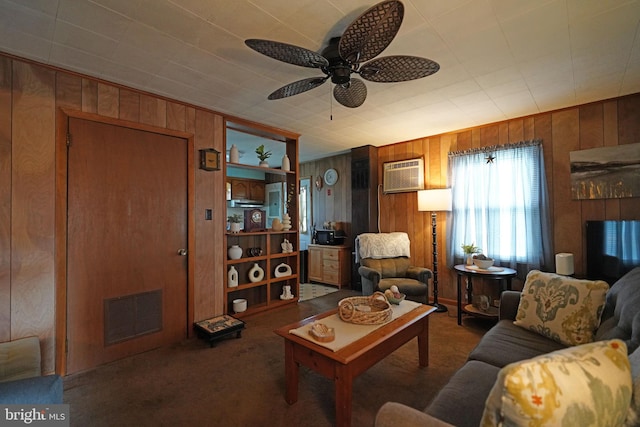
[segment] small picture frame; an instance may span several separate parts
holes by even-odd
[[[208,171],[213,171],[220,170],[220,152],[212,148],[207,149],[200,149],[200,169]]]

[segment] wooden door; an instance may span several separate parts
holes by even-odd
[[[70,118],[69,125],[71,144],[68,150],[68,175],[67,334],[67,373],[82,371],[114,360],[184,339],[187,334],[187,257],[179,254],[179,249],[187,249],[187,170],[187,142],[180,138],[80,119]]]

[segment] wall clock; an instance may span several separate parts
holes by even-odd
[[[338,180],[338,174],[336,170],[332,168],[325,170],[324,176],[324,180],[327,185],[334,185]]]
[[[265,223],[266,211],[259,209],[244,210],[244,232],[261,231],[265,229]]]

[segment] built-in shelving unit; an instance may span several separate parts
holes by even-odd
[[[265,184],[282,183],[284,210],[290,215],[292,228],[288,230],[276,231],[270,228],[262,230],[233,233],[227,230],[224,235],[226,249],[236,244],[242,248],[242,258],[233,260],[227,255],[224,265],[225,270],[224,305],[225,313],[232,314],[237,317],[242,317],[262,311],[281,307],[298,301],[299,291],[299,234],[297,229],[298,219],[298,135],[241,122],[227,123],[227,129],[232,129],[234,133],[245,133],[257,138],[253,144],[250,136],[241,148],[244,153],[239,162],[225,162],[225,183],[235,177],[241,176],[243,172],[253,176],[257,173],[265,175]],[[255,162],[254,150],[264,141],[274,154],[270,161],[270,167],[263,167],[250,163]],[[251,281],[249,272],[256,263],[264,270],[264,277],[258,281]],[[234,299],[247,299],[247,311],[240,313],[233,313],[233,303]],[[229,287],[228,272],[232,266],[237,270],[238,284],[234,287]],[[290,171],[281,169],[281,158],[285,153],[290,159]],[[293,299],[282,299],[284,286],[290,286]],[[283,263],[291,269],[290,275],[285,267],[285,273],[275,271]],[[292,246],[292,252],[284,252],[283,244],[287,240]],[[265,211],[270,209],[268,195],[265,195]],[[262,253],[251,252],[249,248],[260,248]],[[227,151],[232,143],[227,139]]]

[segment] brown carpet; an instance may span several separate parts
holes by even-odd
[[[354,295],[354,291],[342,290],[325,296],[293,305],[275,312],[268,312],[245,318],[246,326],[240,339],[225,339],[212,348],[202,340],[190,339],[174,346],[162,348],[121,360],[90,371],[65,378],[64,403],[70,404],[70,421],[72,426],[291,426],[330,426],[335,424],[333,382],[305,368],[300,369],[299,401],[289,406],[284,399],[283,339],[272,332],[276,328],[335,307],[342,297]],[[430,320],[430,367],[418,368],[416,339],[408,343],[356,379],[354,383],[352,426],[372,426],[377,409],[386,401],[397,401],[422,410],[464,361],[467,355],[491,324],[479,319],[465,319],[463,326],[456,325],[455,308],[450,306],[450,313],[432,313]]]

